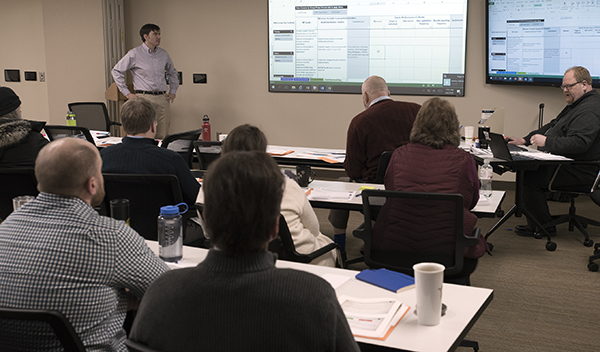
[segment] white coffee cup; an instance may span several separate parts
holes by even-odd
[[[474,126],[465,126],[465,141],[467,142],[471,142],[473,141],[474,131],[475,130]]]
[[[413,268],[415,277],[416,305],[418,323],[422,325],[434,326],[439,324],[442,313],[442,298],[443,276],[445,268],[443,265],[436,263],[425,263],[414,264]]]

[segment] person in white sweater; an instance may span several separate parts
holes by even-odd
[[[302,254],[308,254],[334,241],[321,233],[319,227],[319,221],[304,192],[294,180],[287,177],[281,205],[281,213],[284,217],[289,229],[297,251]],[[263,132],[258,128],[245,123],[233,129],[228,135],[222,147],[222,154],[232,151],[252,151],[256,150],[265,152],[267,147],[267,139]],[[336,262],[337,256],[336,251],[331,251],[313,260],[311,264],[334,267]],[[204,195],[201,187],[198,195],[197,203],[204,203]]]

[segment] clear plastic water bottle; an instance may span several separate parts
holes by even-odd
[[[74,112],[69,110],[67,113],[66,120],[67,118],[67,126],[76,126],[76,117]]]
[[[486,198],[490,198],[492,195],[492,187],[493,169],[490,163],[489,159],[485,159],[483,164],[480,168],[480,174],[479,178],[480,182],[480,195]]]
[[[183,231],[181,214],[187,212],[187,206],[184,202],[174,206],[167,206],[161,207],[160,214],[158,218],[158,230],[159,256],[164,260],[170,262],[176,262],[182,258],[182,243]],[[181,213],[178,207],[182,205],[185,206],[185,210]]]

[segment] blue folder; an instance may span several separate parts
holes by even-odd
[[[370,269],[364,270],[356,275],[357,279],[394,292],[399,292],[402,290],[412,288],[415,282],[413,277],[405,274],[389,270],[383,268],[383,269],[372,270]]]

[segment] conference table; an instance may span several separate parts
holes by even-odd
[[[308,147],[282,146],[275,145],[269,145],[266,152],[273,156],[277,163],[281,165],[287,165],[291,166],[306,165],[313,167],[336,169],[343,169],[343,163],[345,159],[345,150],[341,149],[331,149]]]
[[[313,167],[332,169],[343,169],[343,163],[345,159],[345,150],[339,149],[332,149],[308,147],[300,147],[273,145],[268,145],[267,151],[275,160],[280,165],[294,166],[305,165]],[[101,148],[120,143],[123,137],[99,137],[93,135],[97,147]]]
[[[364,189],[377,189],[381,190],[385,189],[384,184],[376,184],[336,181],[315,180],[308,185],[305,189],[307,197],[313,208],[338,209],[357,211],[363,211],[361,192],[361,187]],[[494,217],[504,198],[505,192],[495,190],[490,198],[480,197],[479,201],[476,206],[471,211],[479,217]]]
[[[493,289],[448,284],[444,284],[442,301],[447,307],[446,314],[442,317],[439,326],[425,326],[419,325],[414,311],[416,296],[414,289],[396,293],[360,281],[355,278],[358,271],[291,262],[279,260],[275,263],[277,268],[289,268],[309,272],[325,279],[333,286],[338,296],[345,295],[358,298],[383,298],[392,297],[411,307],[408,312],[385,340],[380,340],[356,337],[363,350],[427,351],[431,352],[442,351],[452,351],[456,349],[493,299]],[[173,269],[194,266],[203,261],[208,253],[207,249],[183,246],[183,257],[177,264],[167,263]],[[158,254],[158,242],[146,240],[147,245]]]
[[[524,174],[528,171],[536,171],[540,165],[556,165],[572,163],[574,160],[542,152],[531,148],[527,148],[529,152],[540,155],[540,159],[513,161],[495,158],[489,150],[482,150],[474,147],[471,153],[473,157],[478,164],[483,164],[486,159],[489,159],[495,173],[502,175],[505,172],[515,172],[516,181],[515,184],[515,198],[514,205],[504,215],[488,232],[485,236],[486,240],[507,220],[513,215],[516,217],[521,217],[523,213],[529,219],[538,227],[547,238],[546,249],[552,251],[556,249],[556,244],[550,240],[551,238],[545,229],[531,214],[523,205]],[[549,158],[541,158],[546,156]]]

